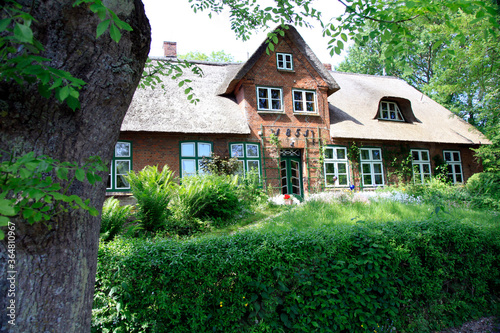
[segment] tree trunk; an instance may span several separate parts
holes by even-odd
[[[20,154],[32,151],[63,161],[82,162],[88,157],[97,155],[107,162],[112,158],[114,147],[119,135],[120,126],[141,76],[150,45],[150,28],[141,0],[113,0],[104,2],[121,18],[132,26],[133,32],[122,31],[122,39],[118,44],[112,41],[107,33],[96,40],[96,28],[100,21],[89,9],[87,5],[72,7],[73,1],[58,0],[34,1],[35,8],[29,9],[36,20],[33,24],[34,36],[46,47],[42,56],[52,59],[50,66],[68,71],[74,76],[88,82],[80,93],[81,109],[74,111],[54,98],[46,99],[40,96],[35,85],[21,87],[12,82],[0,82],[0,101],[2,108],[0,115],[0,150]],[[7,267],[7,238],[0,243],[0,332],[89,332],[90,328],[100,224],[100,218],[91,216],[84,210],[73,210],[66,214],[56,216],[46,224],[40,223],[29,225],[21,219],[14,218],[16,238],[15,245],[16,262],[14,267]],[[91,200],[91,205],[100,210],[105,198],[105,181],[92,185],[76,181],[67,192]],[[14,287],[15,311],[7,309],[9,297],[5,297]]]

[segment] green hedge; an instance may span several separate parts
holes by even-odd
[[[226,237],[193,239],[189,241],[122,239],[100,245],[93,315],[93,332],[312,332],[388,332],[395,328],[399,332],[427,332],[444,328],[487,313],[497,313],[496,299],[500,285],[499,261],[500,250],[499,231],[472,225],[463,225],[441,217],[422,222],[365,223],[333,228],[321,228],[310,231],[266,234],[250,231]]]

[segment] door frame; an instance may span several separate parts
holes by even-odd
[[[291,194],[296,195],[298,194],[293,194],[292,184],[291,180],[292,176],[291,169],[292,165],[292,161],[297,162],[299,174],[299,188],[300,194],[297,195],[301,198],[305,197],[304,196],[303,181],[302,155],[300,149],[281,149],[280,154],[280,187],[282,195],[283,193],[283,186],[281,173],[282,169],[281,163],[285,162],[286,171],[287,187],[287,194]],[[288,154],[283,151],[291,151],[291,150],[295,151],[295,155]]]

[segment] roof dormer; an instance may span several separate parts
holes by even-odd
[[[397,97],[389,96],[385,96],[380,99],[376,115],[374,119],[385,121],[404,122],[409,123],[420,122],[415,116],[412,110],[411,103],[408,99]]]

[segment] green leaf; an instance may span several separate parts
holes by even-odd
[[[9,221],[9,218],[8,218],[4,216],[0,216],[0,226],[7,226]]]
[[[108,28],[110,24],[110,20],[108,18],[107,20],[100,22],[98,26],[97,25],[96,34],[96,38],[99,38]]]
[[[75,173],[75,177],[78,178],[76,179],[82,182],[85,180],[85,171],[82,169],[77,169]]]
[[[64,101],[69,96],[70,92],[70,90],[68,86],[65,86],[59,90],[58,93],[58,98],[61,100],[59,101]]]
[[[68,178],[68,169],[64,168],[57,168],[56,171],[57,177],[62,180],[67,180]]]
[[[1,32],[5,31],[10,24],[11,23],[11,19],[10,18],[6,18],[1,20],[0,21],[0,32]]]
[[[121,38],[121,34],[119,30],[116,26],[115,24],[111,24],[110,29],[110,35],[113,41],[115,41],[117,43],[119,42]]]
[[[30,27],[29,26],[18,23],[17,22],[14,28],[14,37],[20,42],[33,44],[33,33]]]
[[[99,216],[99,212],[96,208],[92,207],[88,207],[90,208],[88,210],[90,215],[93,216]]]
[[[16,215],[16,214],[15,210],[13,206],[12,207],[13,203],[11,200],[4,199],[0,199],[0,214],[6,216],[12,216]]]

